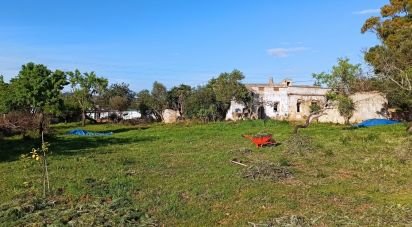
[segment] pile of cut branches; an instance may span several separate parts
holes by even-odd
[[[291,170],[287,167],[278,165],[267,161],[260,161],[256,163],[249,166],[245,169],[243,173],[243,177],[248,179],[255,180],[265,180],[276,181],[274,182],[285,180],[291,178],[293,178],[293,174]]]
[[[300,134],[292,134],[289,139],[285,142],[286,146],[286,152],[288,153],[295,154],[299,154],[301,155],[314,151],[314,148],[312,140],[310,137]]]
[[[61,197],[58,197],[46,199],[34,198],[26,200],[20,199],[9,202],[9,203],[0,205],[0,223],[11,226],[28,226],[26,225],[41,226],[52,225],[59,226],[63,225],[76,226],[158,226],[157,222],[146,214],[134,206],[131,200],[124,198],[99,200],[84,202],[73,202]]]

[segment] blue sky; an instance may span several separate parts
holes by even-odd
[[[330,0],[297,1],[277,0],[210,0],[206,1],[174,0],[125,0],[121,1],[107,0],[67,0],[63,1],[49,0],[14,0],[0,2],[0,72],[7,80],[16,75],[22,65],[30,61],[47,65],[51,69],[94,71],[99,75],[109,78],[111,83],[120,82],[129,83],[134,90],[148,89],[155,80],[162,82],[168,87],[182,83],[193,85],[203,84],[221,72],[240,69],[246,76],[245,82],[266,82],[271,75],[276,82],[286,77],[303,84],[311,84],[311,74],[315,72],[327,71],[336,61],[338,57],[348,57],[355,63],[363,63],[362,50],[375,44],[377,40],[373,34],[360,34],[360,27],[369,16],[378,15],[378,9],[389,1],[385,0],[348,0],[344,1]]]

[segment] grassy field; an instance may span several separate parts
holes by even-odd
[[[216,225],[247,226],[248,222],[280,225],[297,223],[312,224],[316,226],[346,224],[378,226],[393,225],[412,225],[412,137],[406,134],[402,125],[388,126],[350,130],[342,126],[315,124],[300,132],[305,139],[301,151],[292,144],[291,135],[292,127],[289,123],[272,121],[247,121],[238,123],[228,122],[205,124],[183,124],[170,125],[156,124],[144,126],[90,125],[85,129],[97,131],[112,131],[114,135],[105,137],[79,137],[66,135],[66,131],[80,126],[73,124],[52,126],[56,135],[49,139],[53,154],[48,158],[53,195],[45,200],[41,200],[41,170],[33,161],[29,162],[18,159],[21,154],[30,152],[32,147],[37,146],[34,140],[24,140],[17,137],[0,140],[0,205],[0,222],[5,225],[35,223],[75,224],[134,223],[171,226],[212,226]],[[249,168],[229,162],[235,157],[250,167],[266,161],[287,169],[294,175],[290,178],[274,180],[245,178],[244,174]],[[240,135],[257,133],[262,131],[271,133],[281,145],[258,149]]]

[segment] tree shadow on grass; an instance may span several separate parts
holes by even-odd
[[[5,162],[17,160],[22,154],[27,154],[31,152],[32,148],[36,148],[40,146],[39,139],[13,139],[11,140],[1,140],[0,143],[0,162]]]
[[[113,145],[132,145],[140,142],[157,140],[157,137],[149,136],[141,136],[129,138],[120,138],[109,136],[98,136],[94,137],[90,136],[86,136],[82,137],[78,136],[71,136],[67,137],[51,137],[45,140],[51,144],[50,151],[55,155],[82,155],[86,153],[98,153],[103,150],[95,148],[104,148]],[[32,148],[37,148],[40,146],[39,139],[17,139],[13,140],[6,140],[0,141],[0,162],[8,162],[17,160],[23,154],[28,154]]]
[[[94,124],[91,124],[86,126],[105,125],[112,125],[120,128],[112,130],[98,130],[94,132],[99,132],[103,133],[107,132],[120,133],[132,131],[145,130],[150,128],[149,126],[145,125],[137,125],[133,126],[127,125],[117,124],[98,123]],[[68,133],[70,130],[77,129],[82,129],[89,130],[87,127],[82,127],[80,123],[75,123],[77,124],[64,124],[56,125],[50,129],[54,132],[56,132],[60,131],[64,133]],[[91,131],[95,131],[93,130],[91,130]]]
[[[93,150],[91,149],[108,147],[111,145],[131,145],[146,141],[154,141],[158,138],[150,136],[146,136],[142,137],[143,136],[128,138],[120,138],[108,136],[99,136],[95,137],[85,136],[83,137],[71,136],[69,137],[63,137],[55,138],[52,142],[52,147],[50,148],[54,154],[63,155],[71,155],[82,154],[91,152],[95,152],[97,153],[102,150]]]
[[[132,131],[137,131],[149,129],[151,127],[146,127],[140,126],[142,127],[131,127],[121,128],[113,130],[102,131],[98,131],[99,133],[102,132],[100,133],[105,133],[112,132],[114,134],[127,132]]]

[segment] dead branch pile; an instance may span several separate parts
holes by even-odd
[[[293,178],[293,174],[290,170],[289,168],[265,161],[261,161],[249,166],[243,173],[243,177],[248,179],[255,180],[261,180],[280,181],[291,178]]]
[[[12,112],[4,116],[0,117],[0,131],[3,135],[8,136],[14,134],[23,134],[28,131],[37,129],[38,123],[36,117],[35,117],[29,113],[19,112]]]
[[[273,219],[264,223],[259,223],[248,222],[248,224],[254,227],[272,227],[289,226],[304,227],[311,226],[313,225],[311,221],[302,216],[294,215],[290,216],[287,216]]]
[[[240,165],[246,167],[251,162],[251,158],[250,155],[252,154],[252,150],[251,150],[247,148],[238,148],[240,149],[231,150],[230,152],[232,157],[231,160],[232,163]]]
[[[158,226],[157,221],[153,219],[139,209],[136,209],[130,200],[125,198],[120,198],[113,200],[109,198],[95,201],[81,202],[74,203],[66,199],[57,197],[53,199],[44,199],[34,198],[30,200],[14,200],[9,203],[0,205],[0,223],[7,223],[19,226],[82,226]]]
[[[286,141],[286,152],[293,154],[305,154],[314,151],[314,148],[312,140],[310,137],[300,134],[292,134],[290,138]]]

